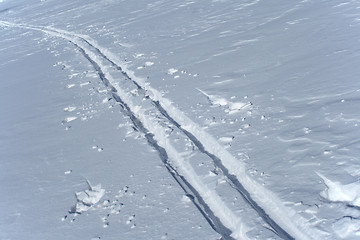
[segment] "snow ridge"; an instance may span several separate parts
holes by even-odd
[[[99,76],[108,87],[112,89],[112,94],[128,113],[134,124],[144,132],[150,144],[158,150],[163,156],[164,162],[170,172],[174,171],[178,176],[196,196],[204,211],[218,232],[226,239],[230,238],[225,228],[231,231],[231,238],[237,239],[248,239],[246,235],[247,227],[225,204],[215,190],[205,184],[185,158],[172,146],[167,137],[164,128],[155,122],[146,114],[146,109],[136,103],[129,93],[124,91],[114,79],[107,70],[106,62],[117,68],[125,77],[136,85],[138,89],[143,90],[148,98],[153,102],[164,117],[179,129],[204,153],[210,157],[248,202],[258,213],[274,230],[279,236],[285,239],[323,239],[323,233],[311,228],[302,217],[298,215],[291,209],[285,206],[278,197],[252,179],[245,173],[245,164],[234,157],[211,136],[173,105],[171,101],[163,97],[161,93],[145,83],[144,79],[138,78],[112,53],[98,45],[94,40],[87,36],[48,27],[37,27],[0,21],[0,25],[10,27],[18,27],[40,31],[50,35],[68,40],[78,47],[83,54],[92,64],[98,72]]]

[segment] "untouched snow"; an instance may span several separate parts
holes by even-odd
[[[0,23],[1,133],[0,137],[1,191],[7,193],[0,205],[3,215],[0,226],[0,239],[220,239],[358,239],[360,233],[359,190],[359,100],[360,26],[357,1],[264,1],[165,1],[94,1],[17,0],[0,2]]]

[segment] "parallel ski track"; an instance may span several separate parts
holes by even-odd
[[[63,34],[61,33],[32,26],[6,24],[0,21],[0,25],[5,25],[10,27],[14,26],[34,30],[41,31],[51,35],[64,38],[74,45],[89,62],[97,73],[102,82],[112,91],[110,93],[115,101],[119,103],[125,113],[130,119],[136,128],[143,133],[149,144],[151,146],[157,151],[167,170],[183,190],[188,198],[190,199],[202,215],[213,229],[221,235],[223,240],[244,239],[249,239],[244,235],[238,235],[232,236],[235,228],[230,229],[224,225],[221,219],[212,210],[207,201],[208,190],[203,186],[194,187],[183,174],[179,174],[178,167],[173,165],[169,159],[169,155],[166,149],[160,145],[158,141],[155,139],[154,134],[145,127],[142,120],[138,118],[126,102],[119,96],[118,91],[111,83],[108,78],[106,72],[105,74],[98,62],[91,57],[88,52],[75,41],[61,35]],[[185,166],[185,170],[182,172],[189,173],[195,177],[195,183],[202,181],[196,179],[195,172],[191,172],[192,169]],[[221,206],[221,201],[218,199],[212,199],[213,202],[218,202]],[[205,193],[199,193],[198,189],[205,189]],[[140,86],[136,84],[136,88],[140,88]],[[236,219],[233,217],[228,220]],[[178,158],[182,158],[179,155]],[[234,222],[235,226],[236,222]]]
[[[121,98],[117,93],[117,91],[111,84],[98,64],[90,58],[90,56],[80,47],[77,44],[72,42],[79,50],[85,58],[89,61],[96,71],[98,75],[104,84],[111,89],[111,94],[113,98],[116,102],[120,103],[122,108],[130,119],[136,128],[143,133],[148,142],[158,153],[167,170],[183,190],[187,196],[193,203],[202,215],[213,229],[221,235],[224,240],[234,239],[230,237],[231,231],[224,226],[221,222],[214,214],[204,201],[202,197],[194,187],[182,176],[177,172],[176,168],[173,167],[169,161],[168,155],[166,151],[163,147],[159,146],[158,142],[154,139],[154,135],[146,129],[140,119],[138,119],[125,102]]]
[[[220,168],[223,173],[231,182],[233,186],[259,215],[263,220],[271,226],[276,234],[280,237],[287,240],[294,239],[273,220],[269,216],[251,197],[247,190],[243,186],[235,176],[230,174],[228,169],[223,165],[221,159],[206,150],[203,145],[192,133],[181,127],[179,123],[172,118],[162,106],[159,101],[152,100],[153,103],[162,115],[166,118],[186,135],[195,145],[201,152],[205,154],[212,159],[216,166]],[[139,89],[146,90],[141,86],[135,81],[130,78],[127,73],[123,71],[121,67],[111,60],[97,48],[85,39],[82,39],[97,51],[102,57],[108,61],[115,67],[122,72],[126,79],[132,81]]]
[[[46,27],[37,27],[0,21],[0,25],[12,27],[18,27],[41,31],[50,35],[63,38],[74,44],[92,65],[105,85],[111,89],[111,93],[116,101],[120,103],[127,114],[138,129],[144,133],[146,138],[150,145],[156,149],[169,172],[179,184],[186,194],[195,196],[190,198],[213,229],[223,236],[223,239],[232,239],[231,229],[214,213],[204,197],[188,180],[183,174],[179,173],[169,160],[167,149],[161,146],[158,141],[154,138],[154,134],[145,127],[143,121],[137,117],[125,101],[120,98],[116,88],[110,82],[95,58],[99,57],[105,60],[122,73],[126,80],[131,81],[139,89],[153,93],[153,95],[148,97],[159,112],[190,139],[198,148],[203,153],[213,160],[214,164],[221,169],[223,173],[231,183],[233,188],[236,189],[265,222],[269,224],[277,235],[284,239],[310,239],[310,233],[304,233],[308,228],[303,226],[303,219],[293,213],[286,212],[290,210],[284,207],[273,194],[249,178],[244,172],[231,170],[233,157],[207,134],[177,109],[166,99],[162,98],[156,90],[146,86],[143,82],[139,80],[123,67],[115,59],[111,53],[98,46],[96,42],[87,36],[77,34],[57,29]],[[86,47],[78,45],[79,40],[88,46]],[[319,234],[315,232],[314,238],[318,238]],[[297,223],[302,225],[299,230]],[[209,137],[209,141],[203,139]]]
[[[181,124],[174,120],[163,107],[160,102],[155,100],[151,99],[153,103],[162,115],[166,118],[186,135],[195,145],[201,152],[205,154],[212,159],[216,166],[220,168],[224,175],[230,180],[234,187],[243,197],[246,201],[258,214],[263,220],[271,226],[276,234],[280,237],[287,240],[293,240],[294,238],[278,225],[274,220],[270,218],[268,214],[252,199],[249,193],[243,186],[235,176],[230,174],[228,169],[223,165],[221,159],[206,150],[203,145],[192,133],[181,127]],[[106,56],[102,51],[93,45],[87,40],[83,38],[80,38],[90,46],[95,49],[98,53],[100,55],[110,63],[117,69],[122,72],[122,73],[127,80],[132,81],[136,85],[138,89],[147,90],[137,82],[130,77],[122,68],[113,61]]]
[[[160,102],[155,100],[151,99],[154,104],[161,114],[165,117],[185,134],[195,145],[200,151],[210,157],[214,161],[215,165],[221,169],[223,173],[231,182],[233,186],[259,215],[262,219],[272,227],[274,232],[280,237],[284,239],[289,240],[295,239],[283,229],[273,220],[269,216],[251,197],[247,190],[243,186],[235,176],[231,175],[226,167],[222,163],[221,159],[207,151],[206,150],[203,145],[192,133],[181,127],[181,124],[172,118],[163,107]],[[96,47],[90,42],[86,39],[82,37],[79,38],[91,46],[101,56],[114,66],[117,70],[121,71],[124,76],[127,80],[132,81],[136,85],[138,89],[147,90],[128,75],[126,71],[123,71],[122,67],[117,64],[106,56],[100,49]]]

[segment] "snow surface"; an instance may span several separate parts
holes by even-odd
[[[0,100],[1,192],[6,193],[0,204],[3,215],[0,226],[0,239],[220,239],[358,239],[360,233],[359,190],[360,163],[359,159],[360,87],[359,51],[360,19],[358,1],[277,1],[253,0],[189,1],[145,0],[125,1],[15,0],[0,2]]]
[[[351,206],[360,207],[360,185],[355,182],[348,184],[344,185],[338,182],[334,182],[330,180],[324,176],[318,173],[319,176],[323,179],[324,183],[327,187],[322,193],[321,191],[321,196],[331,201],[336,202],[342,202],[346,203]]]

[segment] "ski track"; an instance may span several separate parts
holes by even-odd
[[[223,239],[248,239],[246,233],[248,229],[240,217],[235,215],[226,205],[216,191],[204,183],[184,156],[173,147],[168,138],[164,127],[157,123],[155,119],[148,115],[147,109],[133,101],[130,93],[124,91],[114,79],[108,70],[110,66],[120,71],[123,76],[140,90],[144,92],[144,95],[161,114],[173,125],[178,129],[204,154],[211,158],[215,165],[221,169],[222,173],[229,181],[234,189],[240,193],[246,201],[273,230],[278,236],[284,239],[323,239],[326,234],[309,226],[304,218],[296,214],[294,210],[285,206],[278,197],[245,174],[245,164],[234,157],[211,136],[173,105],[171,101],[163,97],[159,91],[146,84],[144,80],[135,76],[114,54],[98,45],[96,41],[87,36],[49,27],[41,27],[0,21],[0,26],[11,27],[17,27],[44,32],[49,35],[65,39],[75,45],[96,70],[99,76],[106,86],[110,88],[113,98],[120,103],[123,109],[130,118],[137,129],[143,132],[149,144],[157,150],[164,165],[215,231],[222,235]]]

